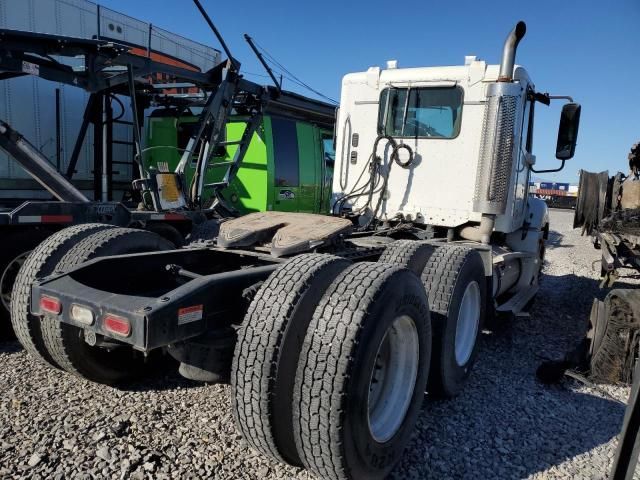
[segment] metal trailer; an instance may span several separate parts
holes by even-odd
[[[76,86],[39,77],[35,71],[31,74],[4,79],[0,83],[0,118],[27,138],[58,172],[64,174],[87,198],[106,202],[98,209],[79,205],[28,202],[32,200],[49,201],[53,196],[4,151],[0,150],[0,296],[0,337],[8,333],[8,308],[13,280],[25,255],[47,236],[68,225],[90,221],[113,222],[120,225],[144,225],[149,215],[132,213],[113,200],[122,200],[135,211],[136,205],[130,200],[131,182],[139,173],[132,160],[135,153],[133,124],[130,104],[126,97],[100,92],[92,93]],[[83,39],[100,39],[128,46],[131,52],[167,64],[201,72],[208,71],[220,62],[220,51],[86,0],[31,0],[27,2],[0,0],[0,29],[40,33]],[[190,230],[191,221],[181,215],[162,215],[154,216],[154,223],[170,219],[183,235]],[[82,59],[53,55],[57,60],[76,68],[83,68]],[[188,88],[180,87],[169,92],[185,96],[191,93]],[[173,242],[181,240],[173,235]]]
[[[131,127],[131,111],[128,100],[121,98],[123,105],[112,99],[115,122],[108,122],[102,130],[89,129],[83,144],[75,145],[83,123],[83,110],[90,96],[89,92],[64,83],[45,80],[33,75],[0,81],[0,117],[32,142],[62,174],[66,174],[72,156],[76,157],[72,181],[90,200],[120,200],[137,174],[133,165],[119,159],[130,160],[133,154],[133,133]],[[129,47],[141,56],[151,56],[154,60],[203,72],[207,71],[220,62],[220,52],[215,49],[97,4],[83,0],[0,0],[0,28],[78,38],[109,40]],[[49,200],[46,192],[4,153],[0,153],[0,206],[13,207],[25,200]],[[102,158],[101,134],[110,139],[108,155]],[[79,60],[68,57],[62,60],[70,65],[82,66]],[[178,86],[172,93],[184,95],[188,93],[188,88]],[[110,156],[119,163],[111,164]]]
[[[8,316],[13,286],[18,270],[31,250],[45,238],[64,227],[81,223],[102,223],[143,228],[159,232],[176,246],[181,246],[185,236],[191,232],[194,224],[199,224],[216,213],[216,207],[206,210],[203,205],[205,187],[218,204],[233,181],[247,149],[246,141],[248,137],[226,142],[232,157],[215,165],[215,169],[222,174],[216,185],[192,184],[192,176],[185,179],[181,170],[198,165],[199,151],[176,167],[177,173],[169,173],[166,165],[145,165],[140,133],[142,123],[138,114],[151,105],[188,107],[197,105],[204,111],[197,119],[196,130],[189,136],[199,138],[206,133],[206,128],[197,129],[206,124],[210,112],[207,102],[215,99],[223,74],[223,66],[218,66],[206,72],[167,64],[131,51],[130,47],[103,40],[87,40],[52,35],[0,30],[0,67],[2,80],[31,75],[83,89],[90,93],[82,125],[65,176],[59,174],[39,150],[6,123],[0,125],[0,146],[58,201],[28,201],[0,210],[0,224],[3,248],[0,253],[0,281],[3,315]],[[106,157],[108,170],[116,163],[134,164],[141,178],[133,183],[138,190],[139,201],[119,202],[110,201],[92,202],[67,179],[72,177],[78,161],[78,156],[91,124],[101,141],[99,166]],[[263,106],[272,115],[292,121],[300,121],[326,130],[331,129],[334,115],[332,106],[293,93],[270,90],[239,78],[240,91],[236,97],[226,99],[228,107],[243,112],[255,123],[261,120]],[[134,120],[131,125],[135,155],[129,155],[124,162],[113,160],[112,139],[101,135],[104,126],[114,118],[107,98],[115,95],[128,97]],[[208,100],[200,96],[176,96],[169,90],[166,79],[160,84],[149,82],[148,76],[163,75],[208,95]],[[83,69],[72,68],[56,59],[82,57]],[[99,174],[94,180],[111,193],[111,186]],[[203,179],[207,176],[213,165],[208,164],[200,166]],[[252,103],[257,93],[264,99],[264,105]],[[235,82],[226,95],[234,95],[237,86]],[[186,192],[191,185],[188,204],[182,192]],[[225,214],[235,210],[231,204]]]
[[[500,68],[474,60],[461,67],[372,70],[345,76],[337,126],[334,216],[284,212],[261,212],[219,222],[217,231],[188,249],[172,250],[140,231],[123,232],[107,227],[91,232],[64,230],[30,258],[34,266],[20,270],[31,277],[21,285],[31,303],[11,317],[21,330],[20,341],[35,358],[92,381],[110,384],[133,378],[148,353],[161,348],[178,360],[182,376],[201,381],[231,381],[234,417],[240,431],[251,447],[275,460],[308,468],[321,478],[383,479],[398,461],[411,436],[426,389],[433,395],[452,397],[461,392],[476,360],[479,330],[496,315],[519,314],[536,293],[548,222],[544,203],[528,197],[526,187],[533,168],[532,137],[535,103],[548,104],[555,97],[537,92],[524,68],[515,66],[515,50],[526,29],[523,21],[507,36]],[[563,107],[555,156],[563,163],[574,156],[581,107],[571,101]],[[207,149],[225,145],[219,130],[222,122],[214,122]],[[237,63],[220,37],[227,58],[228,75],[236,75]],[[449,189],[454,170],[467,174],[459,179],[464,188]],[[441,124],[427,125],[430,114],[438,116]],[[462,97],[467,120],[461,123]],[[194,182],[205,182],[197,172]]]

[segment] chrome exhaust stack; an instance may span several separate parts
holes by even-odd
[[[514,29],[510,32],[504,44],[503,53],[498,80],[488,86],[479,158],[474,196],[474,211],[482,213],[481,225],[474,237],[483,243],[488,245],[495,223],[496,216],[505,213],[510,189],[509,188],[514,158],[517,152],[515,141],[522,91],[522,87],[513,81],[516,48],[527,30],[524,22],[518,22]],[[463,233],[470,237],[468,229]]]
[[[515,62],[515,57],[517,48],[520,41],[524,36],[526,32],[526,25],[524,21],[519,21],[507,37],[504,44],[502,57],[498,79],[498,82],[511,82],[513,78],[513,73]]]

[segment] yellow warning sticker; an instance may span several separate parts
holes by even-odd
[[[175,176],[172,174],[157,174],[156,177],[157,183],[158,181],[159,192],[163,201],[168,202],[175,202],[179,200],[180,196],[178,187]]]

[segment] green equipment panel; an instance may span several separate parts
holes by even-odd
[[[310,123],[283,117],[264,116],[262,124],[254,135],[237,175],[229,187],[222,192],[225,199],[242,214],[259,211],[275,210],[296,212],[329,213],[334,156],[331,132]],[[185,147],[196,126],[197,120],[196,116],[168,116],[160,109],[147,118],[145,165],[174,171]],[[230,162],[238,146],[229,145],[212,158],[205,179],[205,184],[220,181],[226,172],[226,162]],[[227,124],[226,141],[240,140],[246,125],[242,117],[235,117]],[[195,163],[195,155],[186,170],[186,185],[190,185],[193,178]],[[203,193],[204,205],[211,198],[206,189]]]

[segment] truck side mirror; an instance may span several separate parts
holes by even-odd
[[[568,103],[563,106],[561,114],[558,135],[556,150],[556,158],[563,161],[570,159],[574,156],[578,133],[581,107],[578,103]]]

